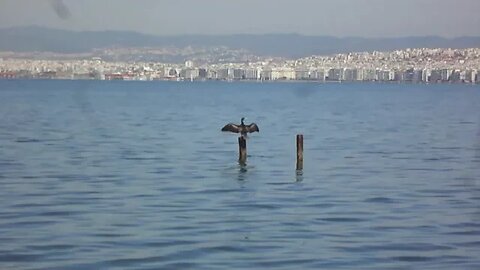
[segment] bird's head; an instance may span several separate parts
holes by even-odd
[[[245,118],[246,117],[242,117],[241,119],[241,123],[243,126]]]

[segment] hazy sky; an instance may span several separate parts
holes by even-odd
[[[188,34],[275,33],[298,33],[310,35],[358,36],[367,37],[396,37],[403,36],[436,35],[451,37],[468,35],[473,36],[480,36],[480,0],[234,0],[66,0],[0,0],[0,27],[7,27],[23,25],[35,25],[77,30],[130,30],[159,35]]]

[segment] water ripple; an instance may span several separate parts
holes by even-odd
[[[467,86],[452,85],[312,84],[175,83],[161,82],[7,81],[0,80],[0,132],[0,269],[259,269],[480,269],[480,235],[480,182],[478,138],[480,93]],[[262,132],[249,136],[247,165],[238,165],[238,135],[221,133],[220,127],[243,116],[258,123]],[[295,136],[298,132],[305,135],[304,171],[295,172]],[[298,87],[308,90],[308,100],[300,93]]]

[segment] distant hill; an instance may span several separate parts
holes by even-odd
[[[31,27],[0,28],[0,51],[11,51],[20,52],[37,51],[67,53],[73,53],[88,52],[95,48],[128,47],[156,47],[173,46],[177,47],[196,46],[210,47],[217,46],[226,46],[233,49],[245,49],[256,55],[263,56],[302,57],[312,55],[321,55],[338,53],[381,50],[382,51],[410,48],[459,48],[480,47],[480,37],[460,37],[451,39],[434,36],[393,38],[371,38],[349,37],[341,38],[329,36],[308,36],[296,34],[258,34],[208,35],[154,36],[128,31],[85,31],[79,32],[31,26]]]

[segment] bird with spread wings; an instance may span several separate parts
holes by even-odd
[[[246,125],[244,123],[244,119],[246,118],[241,118],[241,123],[240,125],[232,123],[230,123],[224,126],[221,130],[222,131],[226,131],[236,133],[241,133],[241,135],[247,137],[245,136],[249,133],[255,132],[259,132],[259,129],[257,124],[253,123]]]

